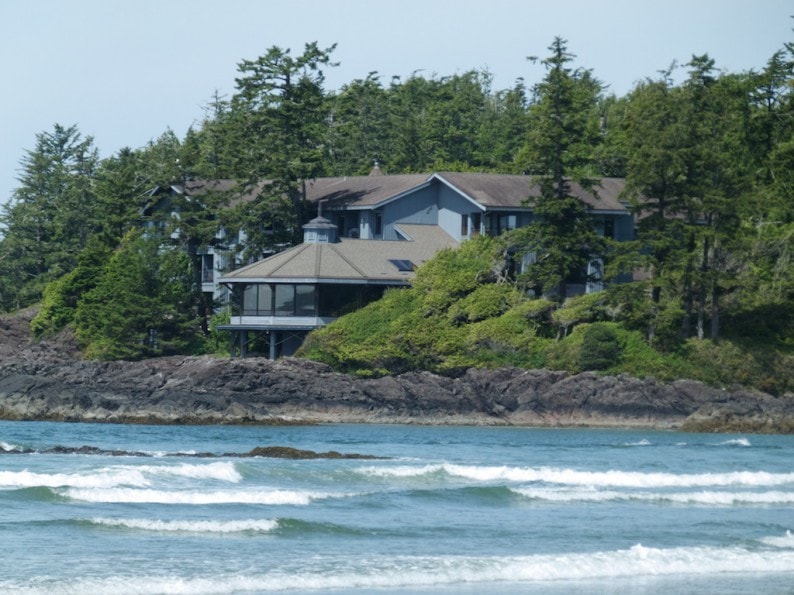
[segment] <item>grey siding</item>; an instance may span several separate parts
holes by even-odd
[[[417,224],[438,225],[438,208],[437,185],[432,185],[388,204],[383,207],[383,240],[395,240],[399,238],[394,229],[394,225],[401,223]]]

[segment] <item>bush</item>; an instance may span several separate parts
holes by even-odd
[[[605,370],[618,364],[621,357],[622,349],[617,334],[612,325],[605,323],[596,323],[588,325],[584,332],[578,358],[578,367],[582,370]]]

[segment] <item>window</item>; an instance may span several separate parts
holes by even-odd
[[[205,254],[201,256],[202,266],[202,283],[212,283],[214,278],[214,260],[212,254]]]
[[[412,261],[405,259],[390,259],[389,261],[392,265],[396,267],[398,271],[403,272],[409,272],[414,271],[415,267]]]
[[[499,214],[494,213],[486,215],[486,225],[488,234],[494,236],[498,235],[505,231],[515,229],[517,226],[517,214]]]
[[[315,316],[315,286],[311,285],[295,285],[295,316]]]
[[[243,315],[250,316],[261,316],[272,315],[272,288],[266,284],[256,284],[246,286],[243,293]]]
[[[360,306],[359,299],[359,294],[360,288],[352,285],[324,285],[322,284],[318,286],[319,302],[319,315],[325,317],[338,317],[350,312],[354,311]]]
[[[295,294],[295,286],[290,284],[291,285],[275,285],[275,316],[291,316],[294,314]]]
[[[461,229],[460,233],[461,237],[465,237],[469,235],[469,216],[466,214],[461,214]]]
[[[603,236],[607,238],[614,239],[614,220],[610,219],[605,219],[603,226]]]
[[[382,227],[382,214],[379,212],[375,212],[375,219],[374,234],[376,237],[381,236],[383,232]]]
[[[481,213],[478,212],[471,215],[471,221],[472,235],[479,235],[481,230]]]
[[[249,285],[245,287],[243,294],[243,315],[257,315],[257,285]]]
[[[262,284],[257,286],[258,287],[257,310],[257,315],[272,315],[272,289],[270,285]]]

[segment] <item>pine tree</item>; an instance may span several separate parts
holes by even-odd
[[[11,202],[4,206],[0,221],[4,229],[0,250],[0,309],[6,310],[27,306],[39,300],[46,284],[71,270],[76,262],[77,256],[98,224],[93,187],[93,180],[98,159],[91,137],[83,139],[76,126],[66,127],[56,124],[51,132],[44,132],[36,135],[36,146],[21,160],[22,172]]]
[[[594,186],[594,181],[587,175],[593,148],[598,142],[597,121],[595,117],[596,98],[601,85],[586,70],[571,71],[566,65],[575,57],[567,52],[566,41],[556,37],[549,49],[553,54],[543,62],[547,69],[546,78],[535,87],[535,103],[531,106],[529,135],[519,157],[540,180],[540,197],[529,201],[533,208],[533,222],[528,226],[514,231],[506,240],[517,256],[529,263],[519,280],[538,295],[557,293],[562,300],[567,296],[567,285],[570,280],[585,275],[588,265],[600,257],[605,249],[604,241],[597,233],[584,203],[570,194],[571,179],[588,188]]]
[[[242,124],[247,142],[240,148],[245,156],[241,166],[245,169],[243,178],[247,186],[257,192],[258,197],[241,212],[242,226],[247,234],[249,255],[256,256],[281,245],[299,241],[305,211],[303,184],[322,173],[328,131],[329,107],[323,88],[325,66],[335,66],[330,57],[336,45],[321,50],[315,42],[306,44],[303,54],[294,58],[289,51],[274,46],[256,60],[244,60],[237,66],[241,76],[236,79],[237,92],[231,102],[235,118]],[[267,184],[261,185],[262,180],[270,180]]]

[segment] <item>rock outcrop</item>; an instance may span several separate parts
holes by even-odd
[[[604,377],[592,373],[572,374],[557,371],[508,369],[490,370],[471,369],[457,379],[422,372],[375,379],[357,379],[334,372],[326,365],[298,359],[224,359],[209,357],[169,357],[136,362],[77,361],[56,363],[29,361],[0,363],[0,418],[16,420],[44,420],[194,424],[217,423],[321,423],[326,422],[650,427],[743,432],[794,432],[794,400],[789,396],[779,398],[747,391],[720,391],[689,380],[666,384],[624,376]]]
[[[34,342],[24,334],[17,319],[0,318],[0,418],[10,420],[47,420],[177,424],[273,424],[326,422],[635,427],[673,428],[694,431],[794,433],[794,394],[777,397],[741,389],[727,391],[684,380],[668,383],[625,376],[600,376],[594,373],[569,374],[561,371],[508,369],[489,370],[472,369],[454,379],[423,372],[373,379],[358,379],[334,372],[324,364],[292,358],[273,361],[257,358],[167,357],[135,362],[104,362],[80,360],[71,337],[61,337],[60,342]]]

